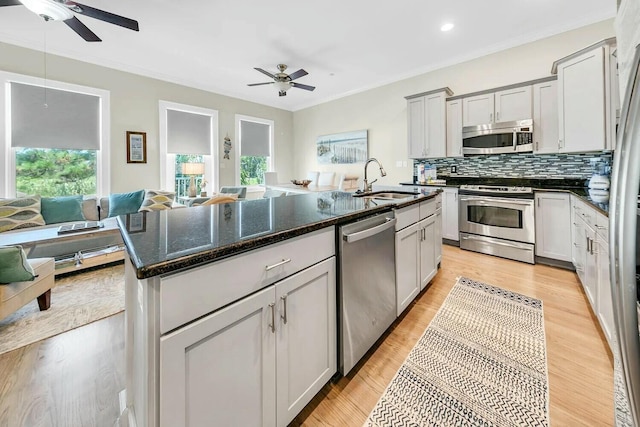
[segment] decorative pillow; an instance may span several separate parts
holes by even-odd
[[[203,206],[216,204],[225,203],[235,202],[239,199],[237,194],[221,194],[213,197],[206,201],[201,204]]]
[[[140,191],[128,193],[114,193],[109,196],[109,217],[113,217],[125,214],[134,213],[138,212],[144,198],[145,191],[140,189]]]
[[[98,200],[96,196],[84,196],[81,204],[82,208],[82,212],[84,216],[85,220],[94,221],[99,221],[98,212]]]
[[[77,196],[47,197],[41,199],[41,212],[46,224],[51,224],[74,221],[84,221],[85,217],[82,211],[82,203],[83,199],[81,195]]]
[[[139,211],[147,211],[164,210],[171,209],[175,196],[174,192],[155,190],[146,190],[145,198]]]
[[[27,281],[33,281],[36,277],[35,272],[27,260],[27,258],[21,246],[17,245],[18,246],[0,246],[0,284],[4,284]]]
[[[34,227],[46,224],[41,213],[41,200],[40,196],[31,196],[27,197],[10,199],[0,199],[0,232],[16,229]]]

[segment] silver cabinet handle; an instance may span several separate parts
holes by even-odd
[[[596,225],[596,228],[600,230],[605,229],[608,227]]]
[[[283,314],[281,315],[281,319],[282,319],[284,324],[287,324],[287,300],[288,294],[284,294],[281,298],[281,299],[283,302]]]
[[[500,112],[498,112],[500,111],[496,112],[496,121],[499,121],[500,117]]]
[[[282,259],[282,261],[275,264],[269,266],[269,265],[265,267],[265,271],[269,271],[277,267],[285,264],[291,262],[291,258],[287,258],[289,259]]]
[[[539,141],[536,141],[536,151],[539,151]]]
[[[272,333],[275,333],[275,303],[271,303],[267,306],[271,309],[271,322],[269,325],[270,328]]]
[[[493,120],[493,113],[490,113],[489,120],[490,124]]]

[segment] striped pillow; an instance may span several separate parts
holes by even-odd
[[[151,211],[164,210],[171,209],[175,195],[174,192],[154,190],[146,190],[145,197],[139,210],[139,212],[146,211]]]
[[[41,196],[30,196],[28,197],[9,199],[0,199],[0,232],[43,225],[45,225],[45,221],[41,213]]]

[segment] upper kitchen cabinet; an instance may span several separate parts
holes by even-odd
[[[559,152],[558,131],[557,80],[533,84],[533,121],[534,153],[540,154],[549,153],[555,153]]]
[[[446,157],[447,153],[447,128],[446,97],[453,94],[449,88],[444,88],[431,91],[406,97],[407,101],[408,135],[408,158],[431,158]]]
[[[558,74],[558,105],[559,151],[564,153],[606,150],[614,148],[616,119],[619,108],[616,65],[615,58],[611,55],[615,45],[615,38],[610,38],[583,49],[553,63],[552,72]]]
[[[502,122],[532,119],[532,87],[528,85],[463,98],[463,126],[474,126]]]
[[[447,157],[463,157],[462,148],[462,99],[457,99],[446,102],[446,118],[447,124],[446,135]]]

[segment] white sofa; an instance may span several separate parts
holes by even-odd
[[[37,258],[28,260],[37,276],[34,281],[17,282],[0,285],[0,319],[3,319],[34,299],[38,300],[39,307],[41,311],[49,309],[51,290],[54,286],[54,271],[55,267],[53,258]]]

